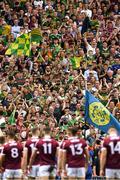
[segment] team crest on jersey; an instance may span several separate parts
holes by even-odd
[[[89,109],[89,115],[93,123],[95,123],[97,125],[104,126],[102,125],[107,125],[110,121],[110,112],[99,102],[94,102],[90,104]]]

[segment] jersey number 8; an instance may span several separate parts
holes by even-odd
[[[18,149],[16,148],[12,148],[11,151],[11,157],[13,158],[17,158],[19,156],[18,151]]]

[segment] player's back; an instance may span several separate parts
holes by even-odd
[[[44,138],[40,139],[36,146],[40,154],[40,165],[55,165],[56,161],[56,154],[57,148],[59,145],[57,141],[51,138]]]
[[[29,139],[28,139],[25,144],[25,146],[28,150],[28,164],[30,159],[33,149],[34,150],[36,144],[39,140],[39,138],[37,137],[33,137]],[[37,152],[37,155],[33,163],[33,165],[35,165],[39,164],[39,152]]]
[[[64,147],[63,149],[66,150],[67,154],[67,159],[68,167],[84,167],[85,165],[85,154],[84,156],[85,149],[87,145],[84,139],[80,139],[75,137],[76,138],[70,138],[65,142]]]
[[[120,137],[118,136],[112,136],[114,137],[110,137],[105,139],[103,144],[103,148],[105,147],[107,150],[107,157],[106,168],[116,169],[120,169]]]
[[[10,141],[12,142],[9,142],[5,144],[3,149],[3,153],[5,156],[5,168],[8,169],[20,169],[21,167],[21,162],[23,147],[21,143],[14,141]]]

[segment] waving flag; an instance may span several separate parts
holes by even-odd
[[[16,38],[15,42],[10,44],[10,45],[5,53],[7,55],[15,55],[20,56],[24,54],[26,56],[30,56],[30,35],[28,34],[22,34],[22,35],[17,38]]]
[[[42,34],[40,29],[38,28],[36,28],[32,30],[31,33],[31,42],[34,43],[40,43],[42,40]]]
[[[112,126],[113,128],[114,126],[120,135],[120,124],[117,120],[107,109],[103,104],[88,91],[86,89],[86,95],[85,95],[86,100],[85,105],[85,120],[90,124],[107,133],[108,129]]]

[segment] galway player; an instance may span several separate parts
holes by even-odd
[[[67,169],[67,175],[69,180],[84,179],[85,179],[85,165],[88,164],[89,154],[87,149],[87,145],[84,139],[81,139],[77,137],[77,128],[73,127],[75,128],[69,128],[68,131],[68,136],[69,136],[68,140],[65,141],[63,149],[63,171],[65,171],[66,173],[66,163],[68,167]]]
[[[39,140],[39,136],[40,132],[39,133],[39,128],[33,128],[32,131],[32,137],[30,138],[26,141],[23,153],[23,163],[22,161],[24,171],[26,171],[27,167],[27,166],[29,163],[30,158],[32,154],[33,148],[34,150],[35,145],[38,141]],[[28,173],[29,179],[34,179],[38,176],[39,168],[39,152],[37,152],[37,155],[34,161],[31,169],[29,175]]]
[[[51,139],[50,132],[51,134],[50,128],[46,127],[45,129],[44,127],[43,134],[44,132],[44,137],[40,139],[37,143],[31,158],[29,166],[32,167],[32,165],[36,156],[38,150],[39,152],[40,160],[39,177],[40,180],[47,180],[51,179],[54,180],[56,175],[56,161],[57,153],[57,149],[59,145],[57,141],[52,138]]]
[[[0,136],[0,156],[3,152],[3,146],[5,142],[5,138],[2,134],[2,136]],[[2,180],[3,174],[3,169],[5,168],[1,169],[0,170],[0,177]]]
[[[117,130],[113,127],[110,127],[108,131],[109,137],[105,138],[103,143],[102,152],[101,150],[100,165],[100,174],[101,176],[104,175],[104,169],[105,171],[105,176],[109,179],[120,179],[120,138],[117,134]]]
[[[23,147],[21,143],[17,142],[14,140],[15,136],[15,132],[13,130],[9,130],[7,133],[7,143],[5,143],[3,149],[3,153],[1,155],[0,160],[0,164],[1,168],[3,163],[4,163],[5,169],[5,173],[6,179],[13,180],[21,180],[22,178],[23,172],[22,174],[21,163]]]

